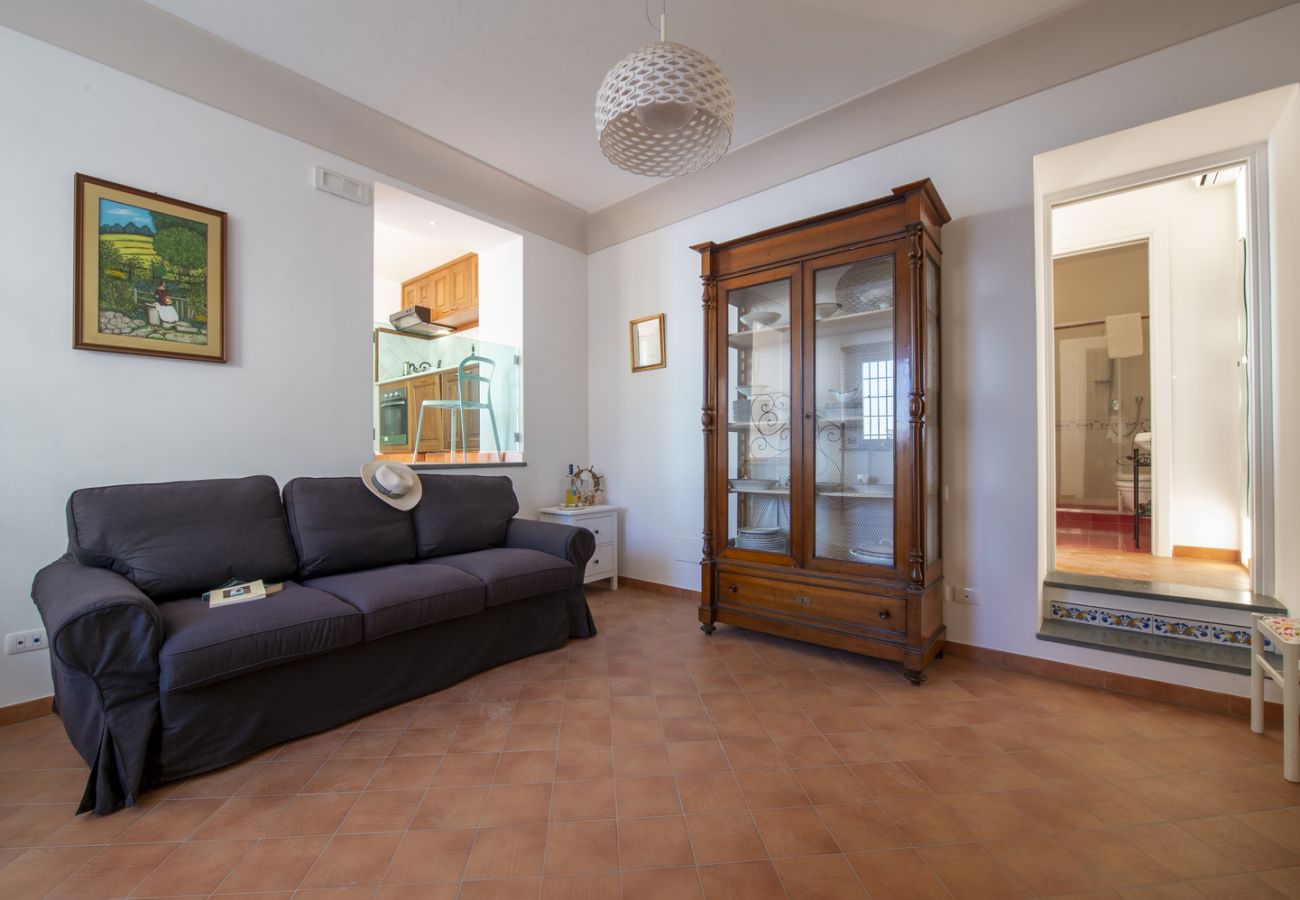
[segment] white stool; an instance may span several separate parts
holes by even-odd
[[[1264,733],[1264,678],[1266,674],[1281,686],[1283,697],[1283,727],[1284,777],[1291,782],[1300,782],[1300,618],[1254,615],[1252,619],[1251,706],[1251,730],[1256,733]],[[1264,640],[1267,635],[1282,658],[1281,672],[1275,669],[1265,659]]]

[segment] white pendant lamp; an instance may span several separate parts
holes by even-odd
[[[707,167],[725,155],[730,145],[734,115],[734,98],[729,81],[716,63],[698,51],[666,39],[666,15],[661,16],[660,41],[635,51],[615,66],[605,77],[597,94],[595,114],[599,144],[605,156],[618,167],[637,174],[666,177],[691,173]]]

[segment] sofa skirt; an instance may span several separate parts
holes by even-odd
[[[475,674],[530,655],[563,647],[571,637],[590,637],[597,633],[582,588],[572,588],[488,609],[483,612],[384,637],[196,689],[160,694],[158,756],[149,781],[154,784],[199,774],[237,762],[271,746],[331,728],[373,712],[447,688]]]

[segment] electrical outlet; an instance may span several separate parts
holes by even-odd
[[[957,602],[973,605],[980,605],[979,593],[975,589],[968,587],[961,587],[957,589],[956,598]]]
[[[9,655],[45,649],[47,639],[45,629],[33,629],[26,631],[12,633],[5,635],[5,652]]]

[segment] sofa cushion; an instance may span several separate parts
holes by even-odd
[[[321,577],[307,581],[305,585],[338,596],[361,612],[363,617],[363,638],[367,641],[430,624],[480,612],[485,608],[485,588],[481,581],[466,572],[448,566],[399,564],[387,567]]]
[[[267,475],[242,478],[114,486],[76,490],[67,503],[69,550],[78,563],[113,570],[128,579],[153,600],[164,600],[188,596],[215,588],[233,579],[283,580],[295,576],[297,561],[275,481]]]
[[[200,597],[179,600],[160,606],[164,627],[164,638],[159,657],[160,688],[164,691],[176,691],[214,683],[302,658],[324,653],[362,641],[362,616],[354,607],[327,593],[287,581],[280,591],[258,600],[212,609]]]
[[[374,568],[409,561],[415,558],[415,534],[410,512],[393,508],[370,492],[359,477],[330,477],[326,478],[295,478],[284,486],[284,500],[290,531],[299,557],[299,575],[303,578]]]
[[[439,557],[436,561],[422,561],[421,565],[437,565],[457,568],[474,576],[486,585],[486,607],[492,607],[575,586],[577,582],[577,568],[566,560],[535,550],[516,548],[492,548],[478,552]]]
[[[416,530],[418,555],[423,558],[470,552],[504,545],[510,520],[519,512],[519,505],[510,479],[505,476],[422,474],[422,499],[412,512]]]

